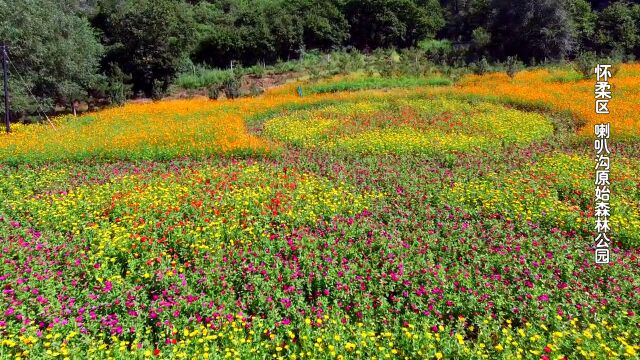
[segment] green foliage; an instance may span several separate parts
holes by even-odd
[[[207,90],[207,94],[209,98],[209,99],[216,100],[219,98],[221,90],[221,87],[217,86],[209,86]]]
[[[264,89],[254,84],[251,87],[249,90],[249,96],[253,96],[252,97],[258,96],[264,93]]]
[[[424,86],[447,86],[452,84],[452,81],[444,77],[437,76],[428,78],[406,77],[389,78],[381,77],[372,77],[353,79],[325,84],[316,84],[304,89],[306,93],[327,93],[347,91],[354,91],[370,89],[393,88],[408,88]]]
[[[455,52],[451,43],[451,41],[447,40],[426,39],[419,42],[417,46],[420,50],[421,48],[424,52],[424,56],[428,59],[434,63],[441,64],[445,64],[449,62],[453,59]]]
[[[587,0],[570,0],[568,3],[568,8],[571,15],[571,22],[576,40],[576,50],[579,52],[592,47],[592,39],[594,38],[597,16],[592,10],[591,6]]]
[[[103,52],[103,48],[98,41],[87,19],[70,11],[58,1],[50,0],[28,0],[14,1],[0,0],[0,12],[4,18],[0,25],[0,39],[7,41],[11,63],[10,70],[11,110],[19,116],[34,113],[42,106],[44,111],[51,111],[56,104],[68,105],[75,100],[86,100],[89,96],[89,90],[96,86],[102,78],[97,73],[100,57]],[[30,92],[38,99],[33,99]],[[4,103],[1,110],[4,114]]]
[[[522,65],[521,61],[518,60],[517,56],[510,56],[507,58],[506,65],[506,71],[507,75],[511,78],[514,78],[517,72],[521,69]]]
[[[108,0],[101,3],[100,12],[93,22],[104,31],[104,42],[109,46],[106,61],[117,63],[123,71],[133,77],[134,91],[141,91],[147,95],[160,94],[165,92],[183,60],[189,55],[194,42],[195,28],[191,7],[182,1],[162,0],[148,0],[124,1]]]
[[[577,71],[575,65],[567,71],[562,71],[558,72],[551,69],[551,75],[547,81],[552,82],[564,83],[573,82],[585,79],[585,75]],[[593,74],[593,67],[591,71]],[[586,76],[589,77],[589,75]]]
[[[396,47],[409,47],[414,46],[421,40],[434,36],[438,30],[444,26],[444,20],[439,2],[434,0],[417,1],[405,0],[348,0],[345,6],[345,14],[349,22],[351,30],[351,36],[350,43],[358,49],[368,49]]]
[[[575,42],[575,36],[571,24],[571,16],[564,0],[549,0],[530,2],[516,2],[505,0],[492,0],[493,15],[491,18],[487,29],[491,34],[490,51],[497,57],[503,59],[509,56],[516,55],[525,61],[551,59],[562,59],[569,55],[573,49]]]
[[[113,63],[109,65],[109,69],[107,73],[107,79],[103,82],[102,95],[110,100],[111,103],[119,105],[123,105],[127,99],[133,94],[131,85],[132,77],[122,72],[122,71],[117,65]]]
[[[233,78],[227,79],[224,83],[224,92],[226,97],[230,99],[234,99],[240,97],[241,93],[240,90],[241,84],[239,78],[235,77],[231,77]]]
[[[480,61],[472,67],[475,74],[479,75],[483,75],[491,70],[491,67],[486,58],[487,57],[482,57]]]
[[[620,61],[629,61],[640,55],[640,5],[625,1],[549,0],[517,2],[502,0],[259,0],[255,1],[239,0],[23,0],[18,2],[0,1],[0,8],[6,15],[0,26],[0,36],[9,41],[11,57],[26,85],[15,75],[10,80],[13,108],[20,114],[33,114],[38,106],[27,92],[32,91],[50,112],[55,105],[68,104],[75,100],[99,99],[101,103],[122,103],[134,93],[155,97],[164,96],[172,82],[182,89],[220,88],[234,76],[228,70],[232,62],[238,76],[307,72],[312,80],[334,75],[355,72],[393,77],[430,74],[435,66],[454,80],[469,70],[482,74],[490,69],[489,63],[505,65],[501,70],[514,77],[523,60],[527,65],[546,64],[576,58],[577,72],[585,74],[581,67],[591,67],[584,54],[592,53]]]
[[[636,47],[640,45],[640,24],[637,20],[639,19],[630,4],[624,1],[613,3],[598,14],[596,37],[595,35],[595,41],[602,52],[610,55],[622,57],[627,54],[631,54]]]
[[[472,42],[473,46],[477,49],[483,49],[488,45],[490,44],[491,40],[491,35],[486,29],[482,27],[478,27],[472,31]]]
[[[196,89],[214,87],[219,87],[234,76],[233,72],[229,70],[212,69],[204,66],[196,66],[191,72],[179,74],[175,82],[175,84],[181,88],[188,89]]]
[[[346,19],[341,7],[341,1],[329,0],[297,0],[292,3],[296,5],[297,13],[302,16],[303,36],[303,40],[305,48],[325,50],[334,49],[343,45],[349,39],[349,24]]]
[[[426,52],[424,50],[417,48],[413,48],[409,49],[402,49],[400,52],[400,72],[403,74],[410,74],[414,76],[418,76],[427,75],[431,72],[432,68],[432,64],[426,56]]]
[[[198,24],[198,44],[194,54],[195,59],[217,67],[228,67],[230,60],[239,60],[246,65],[252,65],[262,62],[275,62],[280,59],[288,59],[300,57],[306,47],[327,50],[341,46],[348,36],[348,25],[339,7],[339,1],[329,0],[302,0],[290,1],[278,0],[272,1],[244,2],[240,1],[218,2],[214,3],[200,2],[194,9],[194,15]]]
[[[578,55],[573,63],[573,66],[576,71],[581,74],[584,79],[588,79],[594,76],[594,69],[598,62],[595,53],[591,52],[583,52]]]

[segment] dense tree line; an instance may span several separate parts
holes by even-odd
[[[297,58],[313,49],[323,51],[338,50],[370,52],[380,48],[412,48],[432,38],[445,41],[452,50],[443,54],[441,61],[459,64],[482,61],[501,61],[516,58],[528,64],[569,59],[586,52],[630,61],[640,56],[640,1],[534,0],[520,1],[496,0],[163,0],[0,0],[0,11],[4,17],[0,25],[0,39],[9,45],[13,75],[10,80],[13,108],[18,113],[33,113],[37,107],[30,94],[35,95],[49,112],[55,105],[90,98],[107,98],[117,102],[135,93],[150,96],[161,96],[178,72],[196,64],[227,68],[232,60],[247,66]]]

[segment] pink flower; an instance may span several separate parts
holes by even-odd
[[[95,269],[99,269],[101,266],[101,264],[99,263],[95,263],[94,266]]]
[[[291,307],[292,303],[290,299],[288,298],[284,298],[279,301],[285,306],[285,308],[289,309],[287,308]]]
[[[544,302],[549,301],[549,297],[547,293],[540,295],[538,298],[539,301],[543,301]]]

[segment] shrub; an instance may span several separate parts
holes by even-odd
[[[221,86],[229,79],[233,77],[233,72],[230,70],[213,69],[202,66],[196,66],[192,72],[180,74],[176,80],[176,85],[181,88],[186,89],[199,89],[213,87],[211,86],[217,87]]]
[[[240,89],[241,85],[240,81],[236,76],[225,81],[224,86],[224,92],[226,97],[230,99],[234,99],[239,97],[241,95],[240,93]]]
[[[594,69],[597,64],[597,59],[595,53],[591,52],[581,52],[576,58],[573,63],[575,70],[581,74],[582,74],[583,78],[588,79],[594,74]]]
[[[511,78],[514,78],[516,74],[520,69],[522,65],[522,64],[517,58],[517,56],[510,56],[507,58],[506,67],[506,71],[507,75]]]
[[[219,98],[221,89],[219,86],[210,86],[207,92],[209,99],[217,100]]]
[[[483,56],[479,62],[473,66],[474,70],[474,73],[478,75],[482,75],[490,71],[490,66],[486,58],[486,57]]]

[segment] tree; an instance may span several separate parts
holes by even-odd
[[[183,1],[167,0],[135,0],[126,1],[110,0],[101,2],[99,13],[93,21],[104,32],[103,41],[108,47],[108,52],[102,64],[116,63],[123,72],[133,77],[133,90],[142,92],[148,96],[164,92],[175,75],[180,64],[188,58],[194,44],[195,25],[191,6]]]
[[[635,46],[634,54],[636,59],[640,58],[640,4],[634,4],[631,9],[632,11],[632,15],[636,26],[639,39],[636,43],[636,48]]]
[[[349,24],[342,11],[342,1],[330,0],[294,0],[295,10],[297,14],[302,20],[304,46],[309,49],[328,50],[342,46],[349,37]]]
[[[193,55],[194,60],[204,62],[219,67],[228,67],[231,60],[239,60],[245,65],[251,65],[261,61],[271,61],[277,59],[276,48],[276,42],[272,33],[272,25],[283,19],[268,19],[266,8],[272,4],[263,2],[253,3],[237,0],[232,0],[213,3],[200,3],[195,10],[195,16],[198,22],[198,37],[196,50]],[[296,38],[296,36],[290,36],[285,32],[291,28],[286,25],[282,27],[278,24],[286,43],[286,38]],[[292,19],[286,19],[285,23],[290,23]]]
[[[473,31],[482,31],[486,32],[491,13],[490,0],[443,0],[442,3],[444,14],[445,14],[446,24],[440,33],[440,35],[456,41],[468,42],[474,40]]]
[[[516,56],[527,61],[561,59],[567,56],[576,47],[575,34],[572,27],[571,16],[568,10],[568,4],[566,0],[548,0],[515,2],[507,0],[493,0],[491,5],[493,13],[488,30],[491,34],[490,52],[499,59],[504,59],[508,56]]]
[[[278,58],[284,58],[288,59],[296,55],[299,49],[303,48],[303,18],[297,11],[295,4],[288,1],[270,3],[273,5],[264,7],[264,18],[269,20],[269,32],[273,42],[273,48],[275,53]]]
[[[571,15],[572,25],[577,44],[575,48],[576,53],[584,51],[593,48],[593,40],[597,18],[596,14],[592,11],[591,4],[585,0],[570,0],[568,3],[568,8]]]
[[[44,111],[52,111],[55,104],[70,104],[75,100],[85,100],[88,96],[88,92],[100,79],[98,72],[99,60],[103,50],[87,19],[72,12],[55,0],[24,0],[18,1],[0,0],[0,10],[4,21],[0,22],[0,38],[6,39],[12,64],[10,82],[12,110],[19,115],[36,113],[41,103]],[[30,93],[39,100],[34,100]]]
[[[418,1],[406,0],[349,0],[345,6],[345,14],[350,25],[351,44],[360,49],[367,49],[398,47],[411,47],[416,45],[418,41],[434,36],[439,29],[444,25],[442,10],[438,2],[433,0]]]
[[[613,3],[600,12],[598,16],[596,35],[595,40],[601,52],[607,54],[623,55],[632,54],[640,39],[639,29],[635,20],[631,5],[628,2],[622,1]]]

